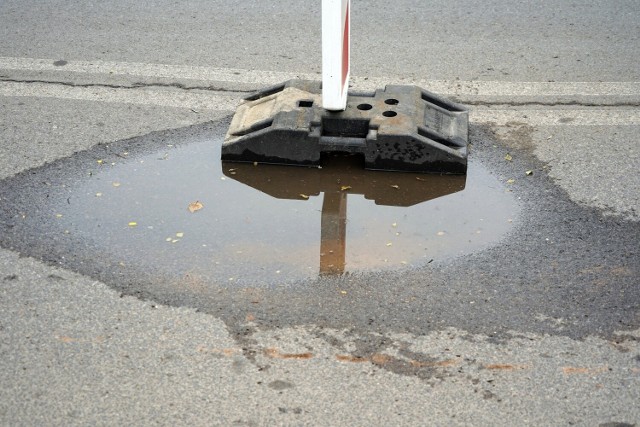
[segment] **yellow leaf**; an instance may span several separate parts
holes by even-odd
[[[134,221],[130,222],[127,224],[131,227],[134,227],[138,225],[137,222],[132,222]]]
[[[121,183],[117,182],[114,182],[112,183],[113,187],[117,187],[116,188],[121,186]]]
[[[101,197],[103,194],[99,192],[94,195],[97,197]]]
[[[529,170],[525,172],[526,176],[531,176],[533,175],[533,171],[531,170]]]
[[[192,213],[193,213],[203,208],[204,207],[202,203],[200,201],[196,201],[191,203],[188,205],[188,210]]]
[[[306,200],[309,199],[309,196],[304,194],[299,194],[300,197]]]
[[[184,234],[183,232],[177,232],[176,235],[176,237],[181,238],[185,235]]]
[[[349,186],[341,186],[341,191],[345,191],[350,189],[353,187]]]
[[[99,164],[102,164],[103,162],[103,160],[97,160],[98,165]]]
[[[507,182],[507,184],[512,184],[516,181],[513,179],[509,179],[505,182]]]
[[[512,160],[512,157],[508,152],[505,157],[504,156],[505,160],[510,161]]]
[[[385,245],[389,247],[392,246],[392,243],[390,242]]]

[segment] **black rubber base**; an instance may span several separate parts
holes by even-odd
[[[439,173],[465,174],[467,165],[468,125],[468,112],[465,108],[415,86],[387,85],[385,89],[368,94],[349,93],[346,111],[334,112],[324,110],[321,105],[321,83],[313,81],[291,80],[285,83],[256,93],[250,96],[238,107],[222,147],[221,160],[230,161],[301,165],[320,165],[322,153],[339,152],[362,155],[366,169]]]

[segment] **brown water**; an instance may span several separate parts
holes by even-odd
[[[97,173],[76,184],[68,202],[56,207],[60,225],[66,232],[88,244],[94,257],[113,259],[113,265],[141,266],[152,271],[233,283],[279,283],[315,277],[320,274],[343,274],[385,269],[402,269],[477,251],[495,244],[510,230],[519,208],[512,194],[484,167],[471,159],[467,177],[365,171],[350,158],[328,157],[321,169],[230,163],[220,164],[220,141],[201,140],[179,147],[168,146],[166,151],[113,165],[102,165]]]

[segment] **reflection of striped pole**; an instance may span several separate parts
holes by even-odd
[[[349,76],[350,72],[350,0],[322,0],[322,88],[323,108],[329,110],[344,110],[346,106]]]

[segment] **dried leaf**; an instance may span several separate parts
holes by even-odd
[[[102,164],[103,162],[104,161],[100,159],[100,160],[95,161],[98,163],[96,164]]]
[[[508,184],[512,184],[516,181],[513,179],[509,179],[505,182]]]
[[[176,235],[176,237],[181,238],[185,235],[184,234],[183,232],[177,232]]]
[[[399,186],[397,185],[390,185],[392,188],[399,189]]]
[[[341,186],[341,191],[344,191],[349,190],[353,187],[346,185],[348,186]]]
[[[389,242],[385,245],[389,247],[393,245],[391,244],[393,243]]]
[[[130,227],[136,227],[138,225],[137,222],[131,221],[133,222],[129,222],[128,225]]]
[[[97,197],[101,197],[103,194],[100,192],[99,192],[94,195]]]
[[[204,207],[202,203],[200,201],[196,201],[189,204],[188,207],[189,212],[193,213],[197,211],[198,211]]]
[[[534,172],[532,171],[534,170],[528,170],[525,172],[526,176],[532,176]]]
[[[512,161],[512,156],[508,153],[507,153],[504,158],[506,159],[504,160],[511,161]]]
[[[304,194],[299,194],[300,197],[306,200],[309,199],[309,196]]]
[[[392,223],[392,227],[395,227],[393,228],[397,227],[397,223],[393,222],[395,223]]]
[[[121,186],[121,183],[119,182],[113,182],[112,185],[113,187],[117,187],[116,188]]]

